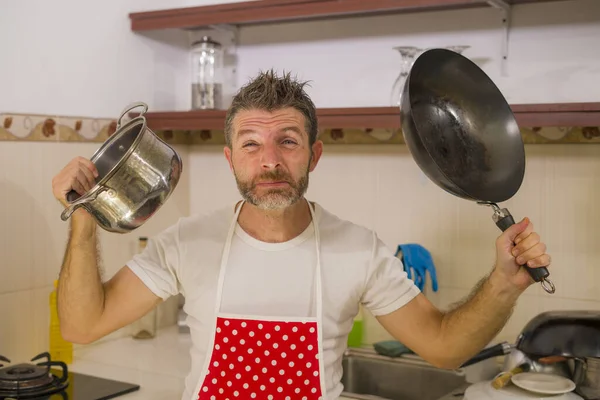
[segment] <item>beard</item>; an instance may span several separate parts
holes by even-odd
[[[234,174],[239,191],[245,201],[263,210],[276,210],[283,209],[292,205],[302,199],[308,187],[309,177],[309,170],[307,166],[305,174],[296,181],[287,173],[280,170],[266,172],[250,180],[242,180],[234,169]],[[264,190],[260,195],[257,191],[257,182],[287,182],[288,186],[283,188],[275,188]]]

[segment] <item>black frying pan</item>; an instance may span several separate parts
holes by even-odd
[[[525,173],[525,151],[519,127],[509,105],[495,84],[478,66],[462,55],[446,49],[432,49],[424,52],[414,62],[404,87],[401,104],[401,122],[404,138],[412,156],[422,171],[436,184],[453,195],[493,207],[493,221],[503,231],[516,222],[506,208],[501,209],[496,203],[510,199],[520,188]],[[547,293],[554,293],[555,287],[547,278],[549,274],[547,268],[531,268],[524,266],[535,281],[540,282]]]

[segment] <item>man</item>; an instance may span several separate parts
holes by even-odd
[[[272,71],[261,74],[241,89],[228,110],[225,125],[226,143],[224,153],[244,200],[207,215],[186,217],[151,240],[143,253],[136,256],[109,280],[103,284],[97,267],[96,222],[81,208],[72,215],[70,237],[60,275],[58,307],[63,336],[72,342],[89,343],[139,318],[169,296],[183,293],[193,344],[191,351],[192,367],[185,383],[184,400],[237,398],[246,399],[337,399],[341,392],[342,355],[360,303],[369,310],[389,333],[433,365],[443,368],[456,368],[488,344],[504,325],[519,295],[533,282],[521,264],[537,267],[550,265],[545,246],[527,218],[508,229],[496,240],[496,265],[464,303],[447,313],[436,309],[405,274],[401,262],[372,231],[340,219],[304,197],[310,174],[317,166],[324,146],[318,139],[315,106],[304,91],[304,84],[287,76],[277,77]],[[54,196],[65,205],[65,196],[72,188],[82,194],[93,186],[96,169],[90,161],[76,158],[53,179]]]

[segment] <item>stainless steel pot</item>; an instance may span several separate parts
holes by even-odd
[[[88,211],[102,228],[110,232],[127,233],[137,228],[147,221],[168,199],[179,182],[183,166],[181,158],[175,150],[148,128],[144,114],[149,109],[145,103],[139,102],[130,105],[122,112],[117,122],[117,130],[94,154],[91,159],[99,173],[94,187],[80,197],[74,190],[67,195],[68,207],[61,213],[61,220],[66,221],[78,207],[82,207]],[[139,116],[122,125],[123,117],[130,111],[139,107],[144,108]]]
[[[577,386],[575,392],[587,400],[600,399],[600,358],[587,357],[585,358],[576,358],[574,361],[573,380]]]

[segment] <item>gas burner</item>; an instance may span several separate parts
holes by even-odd
[[[24,363],[5,367],[0,363],[0,383],[0,400],[5,399],[41,399],[52,394],[63,391],[68,385],[68,370],[66,364],[60,361],[50,361],[50,353],[44,352],[31,359],[32,362],[43,359],[46,360],[33,364]],[[50,372],[50,367],[59,367],[61,371],[60,377]],[[10,360],[0,355],[0,361],[11,363]]]

